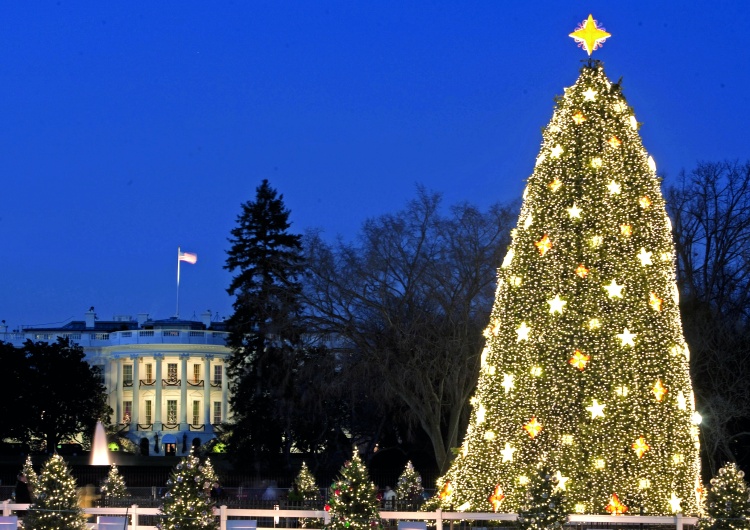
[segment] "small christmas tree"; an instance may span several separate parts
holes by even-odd
[[[27,479],[27,484],[30,494],[33,500],[35,487],[36,487],[37,475],[33,468],[31,457],[27,455],[26,459],[23,466],[22,471],[23,475],[25,475]]]
[[[317,485],[314,477],[304,461],[299,473],[295,479],[294,483],[297,492],[303,501],[314,501],[320,499],[320,490]]]
[[[421,475],[415,470],[411,461],[408,461],[404,470],[397,481],[396,492],[399,508],[415,510],[419,507],[423,500],[424,487],[423,488]]]
[[[738,469],[735,463],[730,463],[720,469],[718,475],[710,481],[711,485],[706,497],[705,513],[699,523],[699,529],[704,530],[745,530],[750,528],[749,515],[750,517],[750,502],[748,498],[748,488],[744,480],[744,472]]]
[[[567,519],[569,507],[565,492],[567,477],[563,477],[559,472],[552,474],[549,468],[543,466],[534,474],[530,477],[527,485],[525,499],[518,514],[518,527],[524,530],[538,530],[561,529]],[[493,493],[489,499],[496,513],[503,502],[504,496],[498,485]]]
[[[101,492],[104,500],[108,502],[114,499],[123,498],[129,496],[123,477],[119,473],[117,466],[113,463],[110,468],[107,478],[103,482],[101,486]]]
[[[293,491],[289,494],[289,500],[294,500],[301,501],[303,505],[306,509],[313,509],[316,503],[320,498],[320,490],[317,485],[314,477],[304,461],[300,470],[294,481]],[[311,527],[318,527],[321,523],[321,519],[309,518],[302,518],[300,521],[302,528]]]
[[[203,464],[203,472],[206,479],[207,486],[209,493],[212,488],[218,489],[220,482],[219,478],[209,458],[207,458]]]
[[[355,449],[352,460],[345,463],[341,470],[339,479],[334,482],[330,488],[329,503],[324,508],[331,513],[331,521],[327,528],[331,530],[382,530],[382,524],[379,514],[379,506],[376,487],[370,480],[365,466]]]
[[[59,455],[55,454],[45,463],[41,472],[35,481],[35,500],[25,518],[24,524],[27,529],[36,530],[87,530],[86,518],[79,505],[76,490],[76,482],[70,473],[66,463]]]
[[[156,526],[161,530],[218,530],[219,525],[213,514],[214,502],[209,493],[212,483],[211,478],[216,476],[211,465],[202,465],[197,457],[190,455],[185,457],[175,466],[167,482],[168,490],[164,496],[163,503],[160,509],[162,516],[161,522]]]

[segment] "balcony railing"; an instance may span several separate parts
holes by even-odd
[[[202,380],[195,381],[195,380],[192,381],[188,380],[188,384],[191,386],[196,387],[203,387],[204,385],[204,381]]]
[[[27,340],[46,342],[55,342],[58,337],[67,337],[72,341],[84,347],[89,346],[107,346],[141,344],[201,344],[217,346],[225,346],[229,333],[220,331],[178,330],[161,329],[157,330],[138,330],[107,332],[84,331],[69,332],[61,330],[52,332],[48,331],[37,332],[32,329],[19,332],[8,332],[0,333],[0,341],[9,342],[16,346],[21,346]]]

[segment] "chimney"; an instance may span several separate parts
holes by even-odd
[[[137,318],[138,326],[141,327],[147,321],[149,317],[149,313],[139,313],[137,314]]]
[[[96,316],[93,305],[85,314],[85,324],[87,329],[93,329],[95,326],[95,322]]]
[[[211,322],[212,312],[209,310],[207,310],[201,314],[201,320],[207,330],[211,327]]]

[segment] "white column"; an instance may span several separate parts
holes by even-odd
[[[188,431],[187,416],[188,407],[187,398],[187,394],[188,362],[189,354],[180,354],[181,364],[181,383],[180,406],[180,431]]]
[[[139,395],[140,380],[139,371],[139,357],[134,354],[131,358],[133,362],[133,375],[132,408],[131,431],[138,431],[139,413],[140,406]]]
[[[156,366],[155,375],[156,380],[155,385],[154,424],[154,430],[157,431],[163,428],[162,423],[162,399],[163,379],[162,375],[163,353],[155,353],[154,358]]]
[[[227,366],[226,359],[222,359],[222,382],[221,391],[222,413],[222,421],[225,422],[229,421],[228,412],[228,383]]]
[[[204,426],[205,424],[204,432],[213,432],[211,421],[211,384],[210,377],[211,361],[214,356],[209,354],[204,356],[204,375],[203,379],[204,383],[203,404],[204,404]]]
[[[123,420],[123,368],[122,370],[123,360],[118,354],[115,354],[114,362],[116,366],[116,383],[115,381],[116,394],[115,419],[116,417],[115,425],[120,424]]]

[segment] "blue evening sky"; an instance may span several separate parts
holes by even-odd
[[[297,233],[317,226],[331,237],[352,238],[365,218],[397,210],[414,196],[416,182],[443,193],[447,204],[466,200],[481,206],[518,199],[531,170],[557,95],[574,82],[585,54],[567,35],[591,13],[613,35],[594,56],[603,61],[610,79],[624,78],[624,93],[635,110],[646,147],[669,179],[700,160],[749,159],[747,126],[750,121],[750,2],[466,1],[176,2],[57,1],[5,2],[0,8],[0,314],[12,328],[81,319],[91,305],[102,319],[145,312],[158,319],[175,315],[176,247],[199,254],[197,265],[182,264],[180,315],[187,318],[209,309],[223,317],[231,314],[227,272],[223,270],[228,236],[243,202],[251,199],[263,177],[283,194]]]

